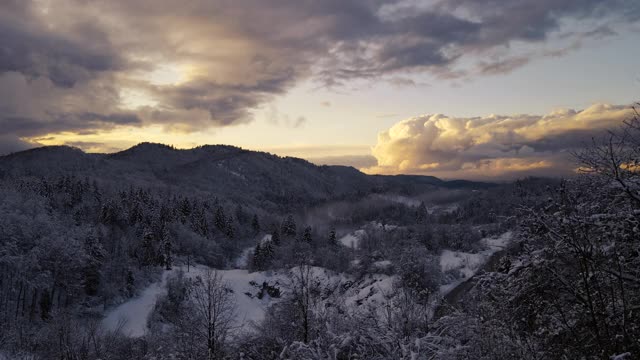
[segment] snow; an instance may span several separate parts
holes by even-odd
[[[513,234],[510,230],[497,237],[492,237],[481,240],[486,245],[495,252],[504,249],[509,244],[513,237]]]
[[[440,262],[441,270],[444,272],[456,269],[460,270],[464,274],[466,278],[473,276],[475,272],[487,259],[486,255],[482,253],[469,253],[447,250],[443,250],[440,257]]]
[[[238,269],[232,270],[220,270],[223,280],[232,291],[235,297],[236,311],[236,326],[245,330],[249,330],[251,325],[259,322],[264,319],[267,307],[274,302],[279,300],[270,298],[266,293],[260,300],[257,296],[258,291],[264,282],[274,285],[282,285],[286,283],[288,278],[285,273],[271,272],[258,272],[250,273],[246,270]],[[207,267],[202,266],[200,270],[203,274]]]
[[[255,247],[256,246],[251,246],[242,250],[241,254],[235,260],[233,263],[235,268],[238,268],[243,269],[248,267],[250,254],[254,251]],[[265,243],[266,241],[270,241],[272,237],[272,235],[268,234],[264,235],[260,241],[261,245]]]
[[[352,287],[346,294],[344,301],[346,305],[353,308],[364,305],[376,306],[379,305],[384,304],[393,293],[393,284],[397,276],[391,276],[380,274],[372,274],[365,277]]]
[[[630,352],[626,352],[618,355],[614,355],[609,358],[612,360],[626,360],[631,358],[631,354]]]
[[[342,237],[337,241],[346,247],[358,249],[361,241],[364,238],[368,235],[367,231],[374,233],[381,231],[391,231],[395,230],[399,228],[399,226],[390,224],[385,224],[378,222],[373,221],[368,223],[361,229],[352,232]]]
[[[356,249],[360,248],[359,247],[359,244],[361,240],[366,234],[365,230],[360,229],[346,235],[339,239],[339,242],[343,245],[347,247],[352,247]]]
[[[445,284],[441,285],[440,292],[443,296],[447,294],[461,283],[467,280],[476,274],[479,269],[497,252],[504,249],[513,238],[513,233],[509,231],[504,233],[496,237],[483,238],[480,242],[486,246],[486,249],[477,253],[469,253],[457,251],[443,250],[440,256],[440,266],[443,273],[457,271],[459,276]]]
[[[165,271],[162,276],[161,280],[150,285],[139,296],[124,303],[111,310],[102,321],[103,328],[110,331],[119,331],[123,334],[130,337],[139,337],[144,335],[148,331],[147,320],[156,303],[157,298],[162,295],[166,294],[166,281],[168,276],[171,271]]]
[[[147,321],[154,307],[159,296],[166,294],[166,280],[170,274],[182,270],[187,278],[194,279],[198,276],[203,276],[207,270],[214,270],[202,265],[195,265],[190,267],[189,273],[186,266],[177,267],[163,273],[162,280],[150,285],[138,296],[112,309],[102,321],[103,328],[110,331],[120,331],[125,335],[131,337],[139,337],[146,334],[148,330]],[[251,325],[264,319],[266,307],[278,299],[272,299],[266,294],[259,300],[257,295],[264,281],[272,285],[281,285],[287,282],[288,277],[284,273],[272,272],[257,272],[251,273],[243,269],[234,269],[232,270],[218,270],[227,286],[231,289],[235,297],[234,301],[236,305],[236,315],[235,326],[244,330],[250,329]]]
[[[279,299],[270,298],[268,294],[263,294],[262,299],[258,298],[263,283],[279,287],[283,294],[290,278],[288,270],[249,273],[247,269],[234,269],[230,270],[218,270],[226,284],[233,293],[236,310],[235,326],[242,331],[251,331],[252,325],[263,320],[268,307]],[[159,296],[166,294],[166,282],[171,273],[181,269],[187,278],[195,278],[204,274],[209,268],[203,265],[193,265],[187,273],[186,266],[178,267],[163,273],[161,280],[148,286],[139,296],[124,303],[108,312],[102,322],[104,328],[111,331],[119,330],[124,334],[131,337],[143,336],[148,332],[147,321]],[[346,289],[339,297],[348,306],[354,308],[361,306],[378,306],[385,303],[393,294],[393,284],[396,277],[383,274],[370,274],[357,280],[346,274],[337,274],[322,268],[313,267],[312,275],[324,282],[326,286]],[[443,296],[461,283],[472,277],[496,252],[501,250],[511,241],[512,233],[508,232],[496,237],[487,238],[480,240],[487,248],[477,253],[469,253],[447,250],[443,250],[440,256],[439,263],[443,272],[458,272],[456,276],[448,283],[441,286],[440,291]],[[368,234],[361,228],[339,239],[343,245],[358,248],[361,239]],[[253,246],[244,250],[235,263],[238,267],[246,266],[250,252]],[[373,267],[384,268],[393,265],[388,259],[374,262]],[[266,235],[261,241],[268,241],[270,236]]]
[[[234,266],[237,268],[245,268],[248,266],[250,253],[251,254],[252,253],[255,247],[253,245],[242,250],[241,254],[236,258],[234,262]]]
[[[382,261],[377,261],[373,263],[373,266],[380,269],[384,269],[389,267],[392,265],[391,261],[387,260],[380,260]]]

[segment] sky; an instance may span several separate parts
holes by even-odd
[[[511,179],[528,175],[567,176],[577,168],[570,154],[631,116],[631,107],[640,97],[640,2],[636,0],[405,0],[397,1],[375,0],[1,0],[0,5],[0,155],[42,145],[70,145],[91,152],[117,152],[144,141],[166,143],[183,149],[205,144],[229,144],[282,155],[301,157],[319,164],[350,165],[370,174],[418,174],[467,179]]]

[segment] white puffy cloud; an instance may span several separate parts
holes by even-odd
[[[529,175],[568,175],[577,167],[573,162],[570,152],[584,146],[594,137],[601,135],[605,129],[616,128],[632,114],[628,106],[597,104],[580,111],[572,110],[559,110],[543,116],[533,115],[515,115],[511,116],[493,115],[485,117],[459,118],[438,114],[418,116],[401,121],[379,134],[377,143],[371,151],[378,164],[362,170],[371,173],[393,174],[398,173],[427,174],[450,178],[485,179],[503,179]]]

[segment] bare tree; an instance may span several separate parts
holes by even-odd
[[[216,271],[208,270],[203,275],[197,278],[191,291],[191,295],[194,311],[194,319],[197,337],[205,341],[207,346],[207,357],[209,360],[222,359],[225,351],[225,343],[233,328],[233,323],[236,312],[236,306],[233,300],[232,292],[225,283],[221,274]]]
[[[597,174],[612,181],[623,190],[624,194],[634,202],[636,206],[640,205],[640,114],[637,107],[633,107],[634,116],[630,119],[625,121],[622,127],[616,131],[609,131],[607,138],[602,141],[594,139],[592,145],[575,154],[584,172]]]
[[[302,337],[304,343],[308,343],[310,336],[312,297],[312,267],[304,263],[292,271],[292,280],[291,289],[292,299],[296,308],[301,323]]]

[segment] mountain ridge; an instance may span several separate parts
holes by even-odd
[[[71,175],[88,178],[104,183],[112,183],[114,187],[130,184],[144,187],[167,188],[174,192],[209,194],[245,202],[266,202],[276,206],[301,202],[312,203],[330,200],[358,197],[368,193],[387,192],[409,193],[434,190],[438,188],[459,189],[480,189],[489,187],[493,184],[461,180],[447,181],[432,176],[410,175],[368,175],[351,166],[329,165],[317,165],[303,159],[292,157],[283,157],[265,152],[254,151],[228,145],[207,145],[189,149],[177,149],[171,146],[157,143],[141,143],[128,149],[112,154],[87,153],[76,147],[64,146],[47,146],[14,153],[0,157],[0,178],[43,177]]]

